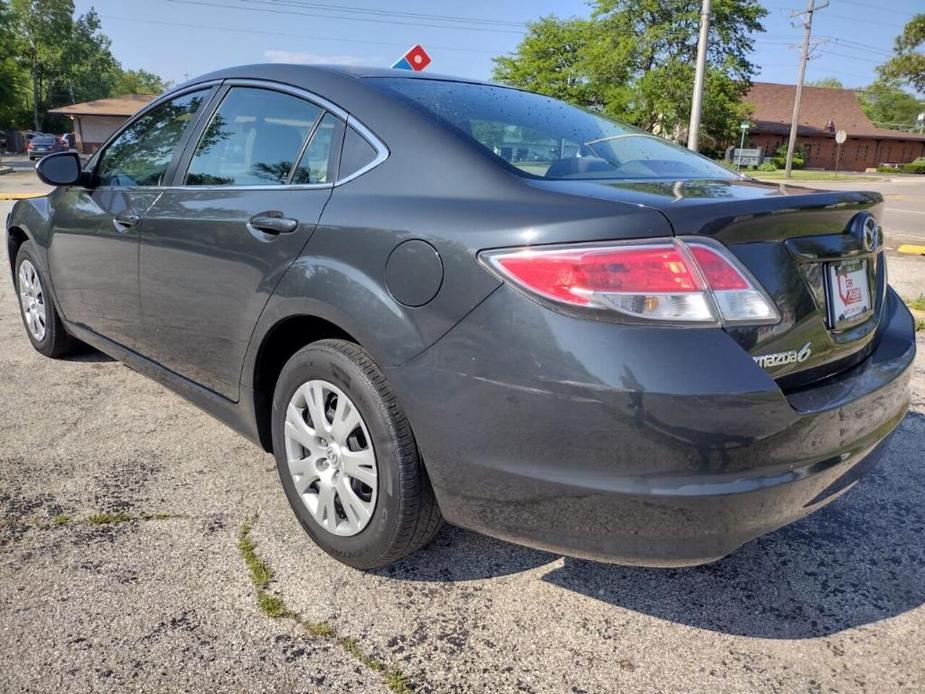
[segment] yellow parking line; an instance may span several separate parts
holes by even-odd
[[[903,244],[898,248],[898,252],[900,253],[916,255],[921,255],[925,256],[925,245],[921,245]]]
[[[44,192],[22,192],[18,193],[0,192],[0,200],[17,200],[22,199],[42,197],[48,194]]]

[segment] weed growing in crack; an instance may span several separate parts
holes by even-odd
[[[256,553],[256,543],[251,536],[254,518],[244,522],[239,529],[237,547],[248,569],[251,581],[256,589],[256,598],[259,609],[268,616],[275,619],[290,618],[310,636],[330,640],[365,667],[381,676],[384,683],[394,694],[412,694],[415,688],[406,675],[396,668],[390,668],[383,662],[367,654],[355,638],[338,635],[334,627],[327,622],[315,623],[308,622],[287,606],[282,596],[269,591],[269,587],[274,575],[272,568]]]
[[[92,514],[87,519],[91,525],[100,525],[117,524],[127,522],[133,520],[133,516],[125,511],[111,513],[103,512]]]

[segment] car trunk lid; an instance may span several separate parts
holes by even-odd
[[[793,389],[854,366],[872,350],[886,289],[886,275],[879,223],[883,199],[878,192],[817,191],[793,186],[762,183],[748,179],[694,181],[562,181],[537,183],[563,192],[628,202],[662,211],[677,236],[709,237],[723,243],[762,285],[777,306],[782,318],[776,325],[731,327],[726,330],[785,389]]]

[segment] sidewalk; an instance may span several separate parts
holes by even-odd
[[[53,188],[42,183],[31,169],[17,170],[0,177],[0,200],[9,200],[44,195],[50,192]]]

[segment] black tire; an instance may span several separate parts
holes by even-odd
[[[334,558],[352,567],[366,569],[381,567],[408,555],[430,542],[442,526],[442,518],[409,424],[387,382],[385,376],[366,351],[354,343],[333,339],[312,343],[294,354],[283,368],[275,388],[272,410],[272,439],[279,477],[291,507],[305,530],[317,545]],[[367,525],[355,536],[339,536],[325,529],[310,513],[299,496],[289,472],[284,432],[287,407],[297,389],[309,381],[319,379],[337,386],[354,403],[369,432],[378,474],[378,490],[373,513]]]
[[[28,339],[36,350],[45,356],[53,358],[59,358],[71,353],[81,344],[67,333],[48,290],[50,285],[41,265],[37,259],[36,247],[33,241],[26,241],[19,247],[16,257],[14,280],[21,315]],[[42,289],[42,296],[45,312],[45,332],[43,338],[39,341],[30,331],[20,295],[20,269],[24,261],[29,261],[37,273]]]

